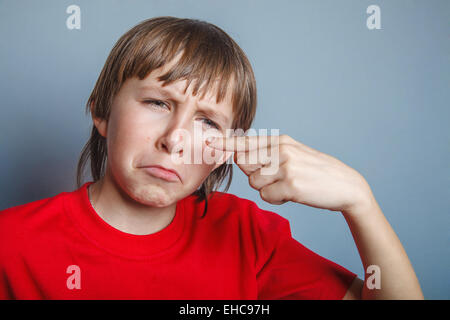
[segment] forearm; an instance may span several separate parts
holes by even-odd
[[[381,285],[379,289],[375,288],[370,289],[367,285],[367,272],[366,274],[361,295],[361,299],[424,299],[418,280],[406,253],[400,241],[392,228],[388,222],[373,196],[366,206],[361,206],[350,211],[343,211],[342,213],[345,218],[355,241],[365,272],[368,266],[375,265],[380,268],[381,280]]]

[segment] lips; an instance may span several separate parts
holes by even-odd
[[[146,166],[142,168],[148,173],[155,177],[160,178],[164,180],[173,182],[180,181],[181,181],[181,178],[177,171],[173,169],[169,169],[162,166],[156,165],[152,165],[150,166]]]

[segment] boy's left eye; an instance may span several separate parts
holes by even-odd
[[[163,101],[157,100],[145,100],[144,103],[152,105],[159,107],[169,107]],[[210,126],[218,130],[220,130],[220,127],[213,121],[207,118],[203,118],[204,122],[205,123],[209,126]]]
[[[211,120],[207,118],[202,119],[204,120],[206,124],[218,130],[220,130],[219,126],[214,122]]]

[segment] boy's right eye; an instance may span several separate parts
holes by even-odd
[[[145,100],[144,103],[147,104],[159,107],[165,107],[163,106],[167,107],[167,106],[164,102],[157,100]]]

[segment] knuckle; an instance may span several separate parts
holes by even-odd
[[[289,189],[298,191],[299,189],[299,185],[297,181],[298,180],[291,177],[289,177],[286,182],[289,188]]]
[[[286,145],[283,145],[282,152],[289,158],[293,158],[295,154],[295,151],[293,146],[288,144],[284,144]]]
[[[270,198],[268,194],[266,189],[262,188],[260,191],[260,195],[263,200],[267,202],[271,203],[272,200]]]
[[[244,154],[237,152],[236,154],[235,152],[236,162],[239,164],[245,164],[245,158]]]
[[[264,200],[266,200],[266,196],[265,189],[263,188],[259,190],[260,197]]]
[[[290,141],[290,137],[286,134],[282,134],[280,137],[280,142],[283,143],[288,143]]]
[[[253,182],[253,175],[249,175],[248,180],[249,183],[251,187],[254,187]]]
[[[280,174],[282,177],[283,178],[289,177],[288,173],[289,171],[287,167],[287,163],[285,164],[281,166],[280,166],[279,170]]]
[[[251,174],[253,175],[250,175],[248,179],[249,181],[250,186],[255,189],[257,189],[257,183],[255,174]]]

